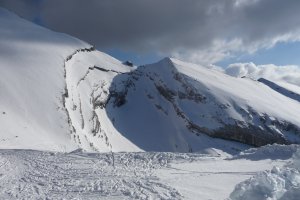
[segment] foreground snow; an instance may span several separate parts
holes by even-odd
[[[294,154],[291,162],[282,167],[274,166],[272,170],[263,171],[259,173],[247,180],[237,185],[234,190],[230,196],[232,200],[296,200],[300,199],[300,151],[299,147]],[[278,150],[270,145],[267,149],[274,150]],[[295,150],[295,148],[289,148],[285,153],[289,152],[291,149]],[[273,157],[276,156],[276,152],[274,151]],[[279,154],[283,152],[279,150]]]
[[[164,153],[104,153],[100,154],[96,153],[85,153],[78,151],[67,153],[59,153],[28,150],[0,150],[0,172],[1,176],[0,187],[0,199],[58,199],[62,198],[71,199],[217,199],[226,199],[234,189],[237,184],[255,175],[259,172],[265,170],[271,170],[273,166],[281,167],[287,163],[293,152],[284,150],[291,147],[282,146],[277,148],[284,155],[283,159],[269,159],[267,152],[263,158],[261,151],[256,158],[255,153],[248,157],[230,157],[219,150],[220,156],[215,156],[206,154]],[[293,149],[298,148],[294,145]]]
[[[131,199],[135,198],[142,199],[146,199],[150,197],[161,199],[180,199],[181,195],[171,187],[160,183],[159,179],[153,175],[153,170],[166,166],[170,160],[181,158],[185,159],[184,155],[152,153],[144,154],[134,153],[104,154],[70,153],[71,154],[45,152],[26,150],[1,150],[1,175],[0,198],[3,199],[58,199],[62,198],[71,199],[125,199]],[[187,159],[192,159],[192,157],[187,157]]]
[[[184,199],[194,199],[192,200],[201,199],[213,199],[215,200],[226,199],[234,189],[235,185],[253,176],[260,171],[270,169],[272,165],[282,165],[281,161],[264,160],[258,161],[245,160],[245,159],[231,161],[220,157],[212,157],[210,158],[202,158],[200,161],[191,163],[190,162],[174,163],[169,167],[161,169],[157,172],[162,181],[167,184],[172,186],[179,191],[184,197]]]

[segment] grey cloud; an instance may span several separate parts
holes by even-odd
[[[70,32],[79,37],[102,46],[120,46],[135,50],[148,50],[154,48],[160,51],[169,51],[180,46],[184,46],[195,47],[195,40],[201,41],[202,45],[210,40],[210,36],[199,30],[206,26],[206,9],[212,4],[207,1],[190,1],[190,4],[185,1],[180,1],[168,0],[160,1],[130,0],[126,1],[122,0],[104,0],[100,1],[96,0],[92,0],[88,3],[81,1],[76,1],[78,3],[71,3],[75,1],[55,1],[46,1],[43,16],[48,25],[60,31],[66,32]],[[69,9],[65,8],[71,5]]]
[[[0,0],[0,6],[5,8],[11,11],[16,13],[22,17],[23,17],[29,20],[34,20],[34,19],[39,11],[40,7],[39,8],[41,0]]]
[[[136,0],[62,0],[0,0],[0,5],[8,5],[17,12],[21,13],[25,17],[32,17],[32,12],[38,12],[46,26],[57,31],[68,33],[96,45],[100,48],[116,48],[138,52],[156,52],[192,61],[206,63],[215,62],[238,51],[250,52],[260,48],[267,48],[281,41],[294,41],[300,39],[300,0],[226,0]],[[35,10],[38,1],[39,9]],[[27,8],[30,12],[25,13]]]

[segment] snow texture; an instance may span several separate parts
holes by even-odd
[[[269,169],[274,164],[281,166],[283,162],[279,161],[264,160],[254,161],[242,159],[230,160],[226,159],[227,156],[221,152],[215,156],[192,153],[157,153],[153,152],[111,153],[84,153],[81,148],[69,153],[35,151],[33,150],[0,150],[0,199],[97,199],[168,199],[172,200],[185,199],[212,199],[214,200],[225,199],[239,182],[246,180],[260,171]]]
[[[68,154],[27,150],[2,150],[0,154],[0,173],[1,177],[0,188],[0,198],[3,199],[98,199],[182,199],[181,194],[173,188],[160,182],[158,177],[153,175],[154,170],[165,166],[172,160],[178,160],[187,158],[192,160],[193,156],[189,157],[184,155],[180,155],[159,153],[140,154],[136,153],[125,153],[113,154],[115,153],[90,154],[82,153],[77,151]]]

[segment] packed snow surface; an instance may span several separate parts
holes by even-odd
[[[219,155],[199,154],[193,153],[157,153],[153,152],[127,153],[85,153],[79,150],[68,153],[49,152],[28,150],[0,150],[0,199],[7,199],[127,199],[189,199],[193,200],[198,199],[210,199],[215,200],[226,199],[234,189],[234,186],[264,170],[271,170],[273,166],[282,167],[288,160],[277,159],[273,160],[269,158],[261,159],[254,161],[247,159],[237,159],[231,160],[229,156],[223,152],[219,152]]]

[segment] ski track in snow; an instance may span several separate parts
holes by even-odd
[[[201,154],[181,153],[157,153],[151,152],[129,153],[84,153],[80,151],[76,151],[69,153],[64,153],[48,152],[29,150],[0,150],[0,199],[173,199],[224,199],[228,197],[235,185],[253,176],[259,171],[270,169],[275,165],[280,166],[287,162],[282,160],[267,160],[254,161],[242,159],[230,160],[223,156],[213,156]]]
[[[183,158],[191,161],[199,158],[182,154],[178,155],[169,153],[106,153],[102,154],[72,153],[61,153],[45,152],[29,150],[1,150],[0,155],[0,172],[1,176],[0,191],[0,199],[182,199],[182,195],[178,191],[171,187],[160,182],[159,178],[153,175],[154,170],[164,167],[172,160]]]

